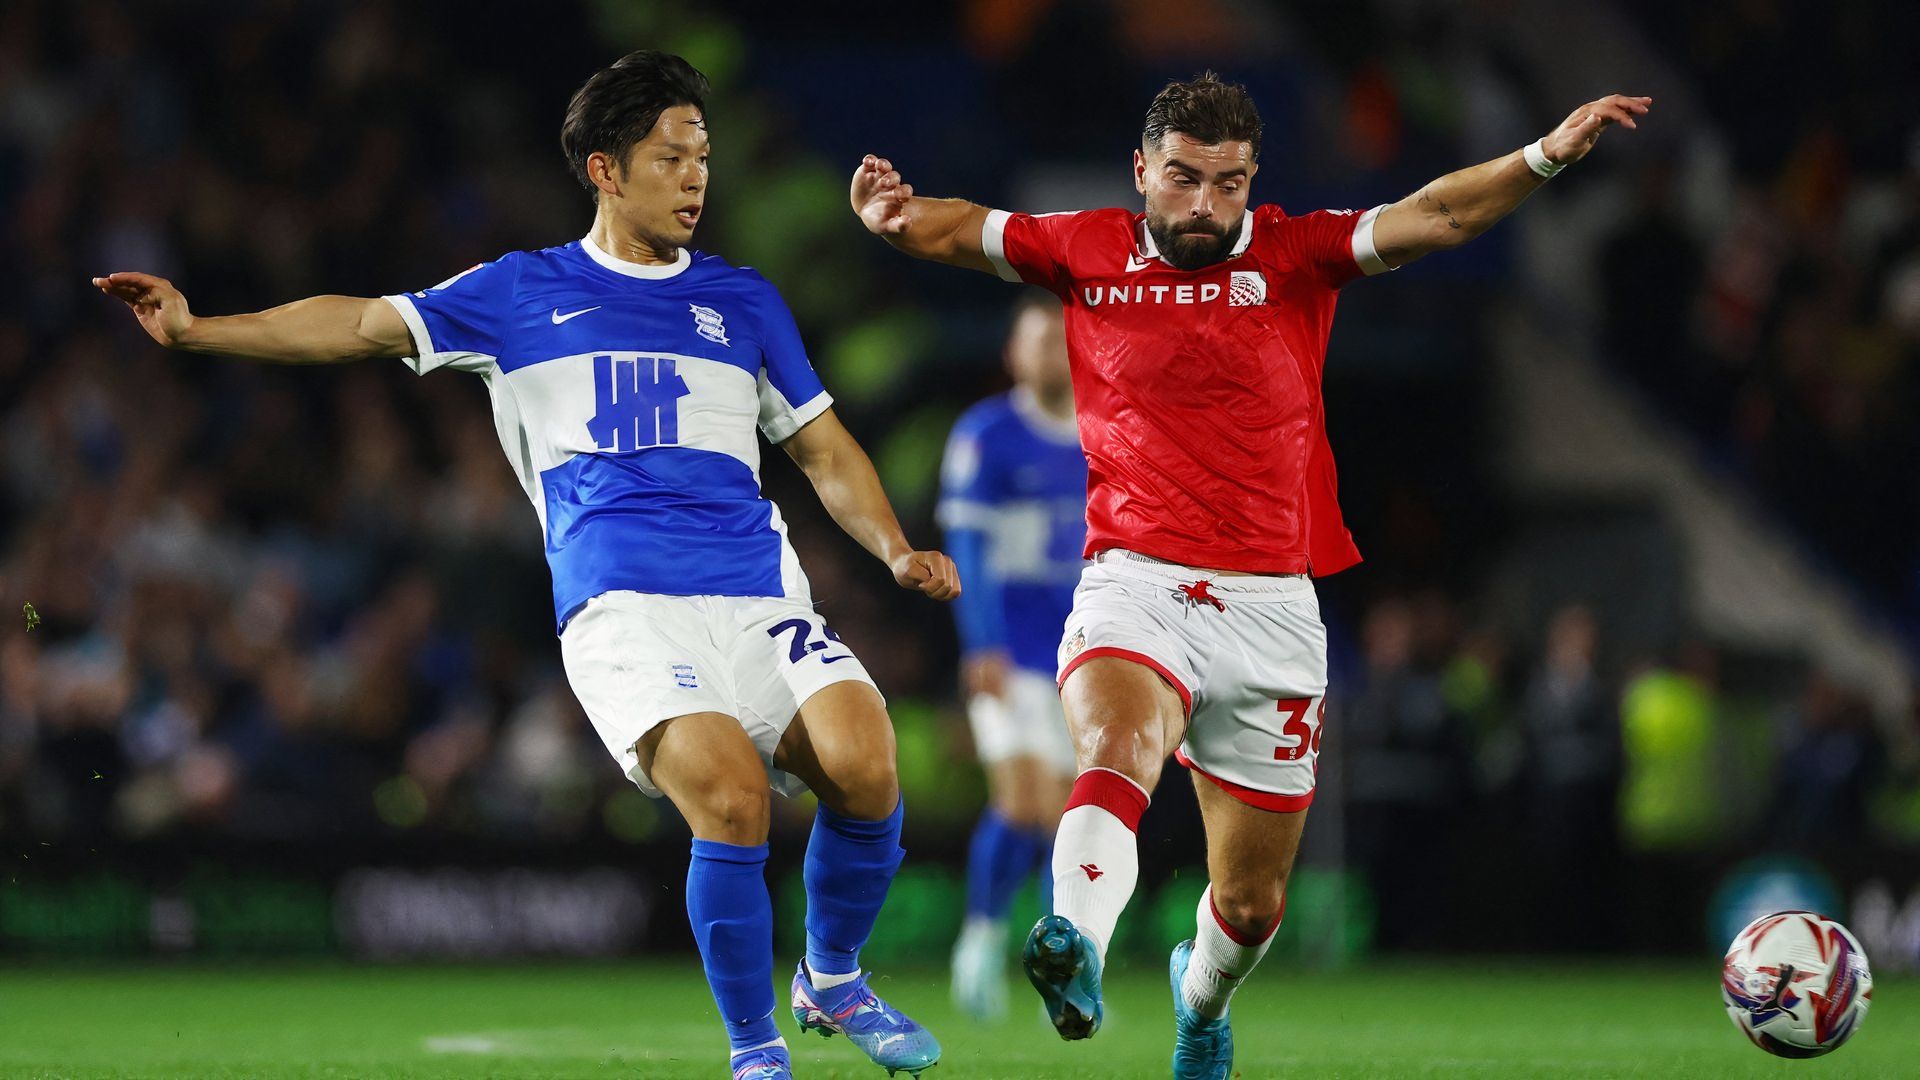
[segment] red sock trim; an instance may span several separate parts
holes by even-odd
[[[1075,782],[1065,808],[1068,812],[1078,806],[1091,805],[1107,811],[1120,820],[1129,830],[1137,833],[1139,821],[1149,804],[1149,796],[1139,784],[1119,772],[1104,768],[1094,768],[1081,773]]]
[[[1285,909],[1285,898],[1283,894],[1280,910],[1276,913],[1271,922],[1259,937],[1251,937],[1237,930],[1226,921],[1214,903],[1209,892],[1208,899],[1209,909],[1217,925],[1228,938],[1238,945],[1248,948],[1259,947],[1271,939],[1279,926]]]

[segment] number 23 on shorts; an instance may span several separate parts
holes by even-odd
[[[1319,699],[1313,725],[1309,725],[1305,718],[1307,713],[1314,705],[1314,698],[1281,699],[1277,701],[1278,711],[1286,715],[1281,733],[1294,739],[1293,745],[1277,745],[1274,752],[1274,761],[1293,761],[1304,757],[1309,750],[1318,753],[1324,729],[1325,697]]]
[[[778,638],[781,634],[791,633],[788,662],[797,664],[811,654],[829,649],[841,640],[836,632],[822,623],[819,627],[825,640],[812,639],[814,624],[808,620],[796,618],[784,621],[768,629],[769,637]],[[844,652],[838,655],[820,658],[822,663],[830,663],[851,657],[851,652]]]

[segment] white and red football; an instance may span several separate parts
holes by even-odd
[[[1803,1058],[1824,1055],[1844,1043],[1858,1030],[1871,1002],[1872,979],[1865,953],[1853,935],[1838,922],[1808,911],[1780,911],[1754,920],[1736,936],[1723,962],[1722,997],[1734,1024],[1757,1046],[1780,1057]]]

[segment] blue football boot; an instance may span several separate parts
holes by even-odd
[[[1175,1043],[1172,1060],[1172,1073],[1175,1080],[1227,1080],[1232,1075],[1233,1041],[1229,1018],[1208,1019],[1195,1012],[1184,1000],[1182,986],[1194,946],[1192,939],[1175,946],[1170,958],[1169,971],[1175,1014]]]
[[[790,1057],[784,1042],[740,1052],[731,1058],[732,1080],[792,1080]]]
[[[1060,1036],[1069,1041],[1088,1038],[1098,1031],[1103,1015],[1101,992],[1102,963],[1091,942],[1064,916],[1049,914],[1038,921],[1025,942],[1021,959],[1029,980],[1042,997],[1050,1019]]]
[[[802,960],[791,986],[792,1011],[802,1031],[819,1031],[824,1038],[840,1033],[890,1075],[903,1071],[914,1076],[938,1063],[942,1049],[934,1036],[910,1018],[894,1009],[872,992],[864,975],[850,982],[822,990],[812,986],[811,974]]]

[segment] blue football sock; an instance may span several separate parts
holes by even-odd
[[[727,1028],[730,1045],[736,1051],[769,1043],[780,1037],[772,1017],[776,1004],[772,975],[773,915],[765,874],[768,845],[743,846],[695,838],[692,842],[686,893],[687,910],[713,996]]]
[[[904,808],[903,797],[888,817],[878,821],[863,821],[835,814],[823,804],[819,807],[805,856],[803,876],[807,898],[807,964],[810,970],[821,975],[848,975],[858,970],[858,952],[868,939],[904,853],[899,844]]]
[[[1006,917],[1014,896],[1033,868],[1036,851],[1033,835],[1027,830],[1014,826],[996,809],[989,807],[983,814],[971,838],[967,874],[967,916],[1001,920]]]

